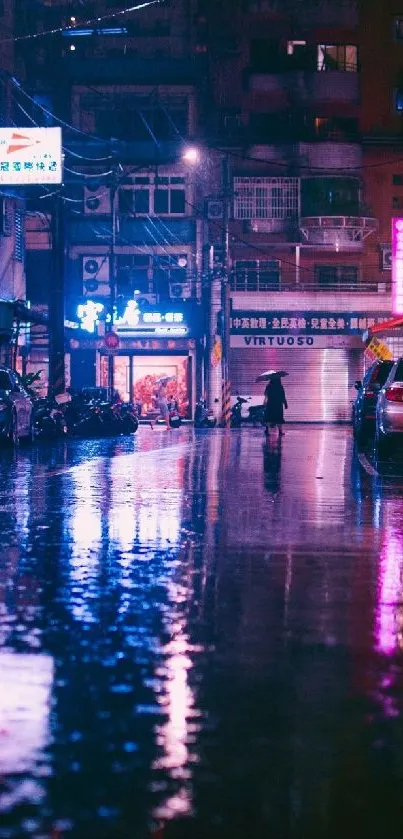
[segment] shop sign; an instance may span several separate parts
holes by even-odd
[[[148,310],[144,311],[140,309],[136,300],[128,300],[125,310],[122,315],[118,316],[116,310],[113,321],[114,330],[118,336],[134,337],[144,335],[183,337],[189,333],[189,327],[185,321],[184,312],[173,310],[165,312],[158,310]],[[83,330],[94,333],[98,329],[100,322],[111,323],[111,317],[103,303],[89,299],[84,304],[80,304],[77,308],[77,317]]]
[[[372,362],[378,359],[382,361],[393,360],[393,354],[387,345],[378,339],[374,337],[370,342],[365,350],[365,354]]]
[[[360,336],[336,335],[292,335],[288,334],[280,335],[261,335],[251,334],[249,335],[231,335],[230,342],[231,348],[268,349],[292,349],[305,348],[350,349],[354,347],[362,349],[362,342]]]
[[[231,320],[231,335],[240,335],[250,333],[257,335],[275,334],[282,335],[293,334],[297,335],[344,334],[360,334],[367,329],[388,319],[391,315],[385,314],[380,314],[376,316],[369,316],[355,313],[299,312],[232,311]]]
[[[0,127],[0,183],[6,185],[58,184],[62,183],[62,140],[60,127],[37,128],[18,128]]]
[[[392,221],[392,308],[393,314],[398,315],[403,314],[403,218],[393,218]]]

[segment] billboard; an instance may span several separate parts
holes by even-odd
[[[62,184],[62,139],[60,127],[40,128],[18,128],[0,127],[0,185],[14,186],[44,184]]]
[[[392,312],[396,315],[403,315],[403,218],[393,218],[392,221]]]

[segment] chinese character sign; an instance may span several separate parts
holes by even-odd
[[[393,218],[392,221],[392,310],[395,315],[403,315],[403,218]]]
[[[379,313],[375,316],[370,316],[357,313],[321,312],[280,312],[232,311],[231,330],[232,335],[249,333],[260,334],[300,335],[304,334],[317,335],[326,334],[335,335],[346,334],[359,335],[369,328],[388,319],[388,314]]]
[[[0,127],[0,185],[62,184],[62,136],[60,127],[42,128],[6,128]]]

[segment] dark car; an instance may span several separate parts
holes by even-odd
[[[394,364],[394,361],[383,361],[377,360],[370,366],[365,375],[363,381],[356,381],[355,387],[358,392],[353,407],[352,417],[354,433],[357,439],[364,439],[375,432],[376,407],[379,394],[389,375]]]
[[[34,432],[33,408],[31,399],[21,383],[20,379],[17,373],[6,367],[0,365],[0,437],[7,440],[12,443],[16,443],[21,438],[29,438],[33,439]]]

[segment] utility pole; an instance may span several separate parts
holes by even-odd
[[[49,305],[49,377],[48,390],[49,394],[56,395],[64,392],[66,387],[65,376],[65,346],[64,323],[64,281],[65,257],[63,200],[60,191],[53,198],[51,216],[52,266],[52,276]]]
[[[231,386],[229,374],[230,339],[230,286],[229,282],[230,268],[229,243],[229,224],[231,195],[230,186],[229,163],[229,156],[227,152],[223,157],[222,164],[223,206],[223,228],[222,235],[223,257],[223,273],[221,290],[222,352],[222,393],[223,423],[226,427],[230,425],[230,406]]]
[[[111,236],[110,259],[110,288],[109,311],[109,323],[107,323],[107,332],[114,332],[115,311],[117,293],[116,284],[116,241],[117,235],[118,213],[117,201],[118,197],[118,188],[117,165],[114,160],[112,178],[111,193],[112,229]],[[109,397],[112,401],[114,392],[114,355],[113,351],[109,350],[108,361],[108,383]]]

